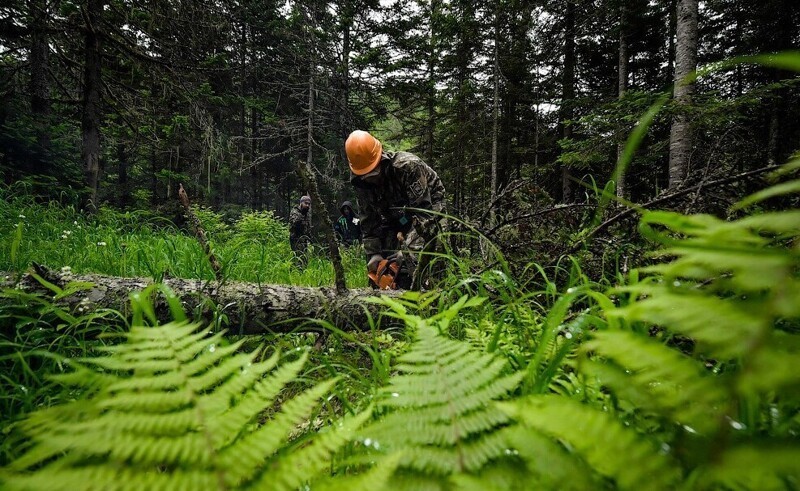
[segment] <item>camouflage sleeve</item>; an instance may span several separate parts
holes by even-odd
[[[311,228],[310,215],[305,215],[296,208],[293,208],[290,213],[289,218],[289,224],[290,236],[295,237],[309,236],[311,233]]]
[[[426,171],[427,166],[422,160],[410,161],[408,165],[403,166],[403,171],[401,175],[403,185],[409,198],[409,207],[414,208],[431,209],[432,202],[428,180],[428,174]]]
[[[426,209],[438,212],[445,212],[444,187],[436,172],[420,159],[405,168],[404,182],[409,198],[409,207]],[[419,211],[413,211],[416,220],[415,228],[419,234],[426,241],[433,239],[438,234],[437,223],[441,220],[439,216]]]
[[[292,208],[289,215],[289,226],[290,236],[298,236],[302,234],[302,218],[299,214],[295,208]]]
[[[380,254],[382,247],[381,239],[379,235],[379,229],[381,222],[380,212],[363,193],[357,193],[358,202],[360,211],[359,215],[361,231],[363,235],[363,244],[367,258],[375,254]]]

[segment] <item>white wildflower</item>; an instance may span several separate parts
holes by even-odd
[[[22,219],[26,219],[26,216],[22,214],[20,214],[19,213],[18,218]]]
[[[108,246],[106,245],[108,244],[104,241],[100,241],[95,245],[102,247]]]
[[[62,234],[61,237],[62,239],[66,239],[69,237],[65,234]]]
[[[74,220],[73,223],[74,225],[78,225],[78,224],[77,220]]]

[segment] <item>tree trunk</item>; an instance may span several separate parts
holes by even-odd
[[[353,128],[350,127],[351,123],[350,110],[350,69],[349,58],[352,50],[351,43],[351,31],[354,15],[352,3],[348,1],[345,4],[345,11],[342,17],[342,28],[343,32],[342,43],[341,78],[341,110],[339,115],[340,135],[342,142],[344,142]],[[338,145],[340,161],[344,163],[348,161],[343,143]],[[349,174],[345,171],[345,175]]]
[[[779,86],[774,92],[770,109],[770,115],[767,152],[767,159],[768,165],[774,165],[780,163],[788,156],[785,148],[792,145],[785,145],[784,125],[787,113],[786,109],[790,94],[788,88]],[[796,26],[793,24],[794,12],[797,8],[795,0],[783,0],[778,2],[776,11],[781,13],[777,17],[774,28],[775,36],[774,51],[787,51],[794,48],[792,41],[795,37]],[[792,78],[795,74],[790,71],[782,70],[775,70],[772,80],[777,85],[781,80]]]
[[[162,282],[175,293],[187,313],[210,319],[216,311],[224,313],[230,322],[230,334],[262,334],[272,332],[285,333],[306,330],[321,330],[308,319],[325,320],[344,330],[368,329],[367,312],[376,318],[382,307],[362,300],[379,295],[397,296],[401,291],[378,291],[370,289],[337,290],[326,286],[321,288],[230,282],[219,284],[198,279],[165,278]],[[78,276],[51,271],[45,272],[40,270],[39,275],[62,289],[70,282],[87,282],[90,286],[58,300],[56,304],[85,313],[97,309],[113,309],[126,315],[130,313],[130,294],[141,291],[153,283],[150,278],[126,278],[97,275],[82,275]],[[0,281],[1,288],[17,288],[30,293],[40,293],[52,298],[52,293],[28,273],[17,282],[6,279]],[[156,315],[162,323],[172,319],[166,300],[160,295],[154,299]],[[8,273],[1,273],[0,278],[9,278]]]
[[[126,208],[130,203],[130,185],[128,177],[128,162],[129,156],[124,142],[120,141],[117,145],[118,175],[118,187],[117,191],[119,198],[118,203],[121,208]]]
[[[321,208],[326,240],[328,244],[329,252],[334,271],[335,285],[337,291],[342,292],[346,291],[345,275],[338,244],[333,232],[333,226],[326,203],[321,197],[313,168],[313,149],[314,141],[313,137],[315,104],[315,79],[314,75],[316,68],[315,56],[311,55],[309,66],[309,83],[307,133],[307,154],[305,163],[299,163],[298,170],[301,178],[309,189],[314,205]],[[315,48],[312,41],[310,47],[312,53]],[[314,18],[312,12],[310,16],[312,23]]]
[[[668,11],[668,41],[667,64],[667,70],[665,84],[673,83],[675,76],[674,72],[675,52],[675,41],[677,26],[677,0],[669,0],[667,7]]]
[[[686,83],[684,79],[696,69],[697,61],[698,21],[698,0],[678,0],[677,10],[676,39],[677,37],[675,60],[674,96],[677,112],[673,119],[670,136],[669,181],[669,187],[674,189],[682,185],[687,175],[691,156],[692,138],[690,125],[686,110],[691,103],[695,87],[694,83]]]
[[[82,158],[84,165],[85,181],[89,191],[90,206],[96,209],[100,167],[100,136],[101,104],[101,40],[97,31],[105,0],[88,0],[87,7],[82,11],[85,19],[84,71],[82,122]]]
[[[490,200],[489,204],[490,208],[490,227],[494,226],[496,222],[496,214],[495,210],[497,194],[497,182],[499,122],[499,49],[498,45],[499,41],[499,24],[498,13],[495,11],[494,42],[494,53],[493,76],[494,81],[493,96],[492,121],[493,121],[492,134],[491,169],[491,177]]]
[[[158,203],[158,173],[156,145],[155,142],[150,144],[150,189],[151,191],[150,204],[155,207]]]
[[[436,114],[436,61],[438,56],[437,45],[437,38],[435,30],[438,14],[440,4],[440,0],[431,0],[430,7],[430,17],[429,48],[427,64],[428,74],[428,78],[427,82],[428,88],[427,106],[428,116],[426,127],[425,144],[425,159],[429,165],[433,165],[434,153],[434,145]]]
[[[31,44],[29,57],[30,69],[30,79],[31,109],[37,142],[41,153],[32,163],[32,174],[47,174],[53,171],[49,167],[50,131],[49,125],[51,110],[48,79],[49,55],[49,41],[47,33],[49,12],[46,0],[35,0],[31,6],[33,20],[31,24]]]
[[[567,139],[572,137],[572,125],[567,123],[574,116],[573,102],[575,95],[575,38],[576,34],[575,25],[575,7],[574,0],[566,0],[564,36],[564,63],[562,77],[562,89],[561,114],[562,138]],[[562,164],[561,173],[562,195],[562,202],[567,203],[572,202],[572,188],[571,175],[568,167]]]
[[[628,62],[629,56],[627,34],[627,7],[625,1],[620,5],[619,41],[618,64],[618,96],[621,101],[623,99],[627,90],[628,80]],[[625,170],[623,169],[619,172],[616,187],[616,196],[623,199],[627,193],[625,175]],[[617,145],[617,167],[621,164],[625,143],[623,138]]]

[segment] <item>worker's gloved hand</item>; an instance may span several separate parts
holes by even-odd
[[[380,253],[372,255],[367,264],[367,268],[368,272],[373,272],[377,271],[380,262],[384,259]]]

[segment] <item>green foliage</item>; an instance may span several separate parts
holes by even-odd
[[[580,356],[573,365],[578,376],[561,376],[559,380],[572,380],[572,388],[563,384],[558,396],[546,395],[505,403],[500,406],[525,427],[565,445],[572,458],[624,489],[671,489],[683,484],[694,489],[792,489],[800,479],[799,443],[797,439],[800,377],[792,362],[800,355],[800,282],[800,255],[796,246],[800,231],[800,214],[794,210],[741,217],[729,222],[705,215],[688,216],[669,212],[646,212],[640,225],[644,235],[665,245],[657,254],[665,259],[641,270],[647,276],[613,291],[621,306],[602,305],[608,323],[596,323],[596,330],[580,348]],[[526,450],[526,461],[535,462],[543,449]]]
[[[145,211],[122,212],[102,206],[95,215],[85,215],[74,208],[53,203],[42,205],[35,202],[28,196],[13,196],[9,190],[0,190],[0,214],[0,271],[24,271],[33,261],[56,269],[68,267],[74,273],[96,273],[127,277],[147,276],[160,280],[165,274],[176,277],[212,280],[215,276],[192,231],[178,229],[171,222]],[[315,248],[310,255],[307,267],[301,270],[296,267],[288,241],[288,231],[285,224],[268,212],[248,212],[229,224],[222,213],[199,207],[197,213],[207,230],[212,248],[222,264],[225,279],[262,283],[278,283],[317,286],[333,284],[333,269],[325,254]],[[367,286],[363,254],[359,248],[350,248],[342,252],[349,287]]]
[[[215,211],[212,208],[193,205],[192,210],[200,222],[209,239],[215,241],[221,242],[229,238],[230,234],[230,226],[224,220],[223,214]]]
[[[639,227],[645,238],[660,245],[648,267],[592,282],[578,260],[569,258],[550,268],[533,265],[515,272],[499,253],[495,268],[446,280],[446,292],[376,300],[405,325],[405,332],[380,333],[373,320],[367,333],[334,333],[304,370],[301,359],[279,365],[276,354],[268,360],[242,349],[244,340],[225,345],[220,334],[209,338],[188,324],[132,329],[127,343],[107,349],[73,340],[94,331],[116,313],[89,318],[53,307],[48,299],[22,297],[19,291],[6,291],[1,319],[14,319],[16,331],[3,328],[9,354],[2,357],[9,409],[29,411],[42,404],[50,407],[30,414],[3,449],[18,458],[3,471],[3,485],[64,483],[64,487],[102,487],[109,475],[121,482],[158,487],[158,480],[214,487],[220,478],[226,487],[296,488],[313,480],[312,487],[364,489],[793,489],[800,481],[800,376],[794,368],[800,352],[800,215],[797,210],[760,212],[769,199],[787,199],[792,186],[777,184],[732,208],[757,211],[734,219],[656,211],[644,213]],[[275,224],[269,216],[252,216],[231,229],[228,243],[246,265],[248,246]],[[71,386],[65,392],[48,389],[26,397],[20,387],[42,386],[40,367]],[[134,325],[152,322],[155,316],[145,291],[134,302]],[[50,288],[55,298],[86,286],[76,284]],[[328,390],[336,393],[323,401],[327,419],[318,418],[314,408]],[[300,336],[281,342],[299,347],[310,343]],[[778,174],[793,175],[799,166],[794,160]],[[169,303],[177,320],[182,316],[178,301]],[[345,380],[345,387],[332,386],[331,375]],[[112,354],[92,359],[95,348]],[[376,417],[362,427],[369,414],[374,403]]]
[[[285,233],[285,227],[274,215],[273,211],[256,211],[243,213],[240,218],[235,224],[235,231],[238,236],[249,239],[266,240],[269,242],[277,242],[282,240]]]
[[[35,412],[21,425],[30,441],[24,454],[0,473],[4,489],[100,489],[227,489],[245,487],[279,489],[295,489],[328,469],[330,455],[346,442],[354,427],[369,416],[367,412],[311,438],[300,438],[297,426],[307,419],[318,402],[333,386],[334,379],[317,385],[288,400],[281,400],[280,409],[259,425],[264,411],[270,409],[283,387],[297,376],[307,357],[280,365],[278,352],[264,360],[260,352],[236,353],[242,343],[223,344],[222,333],[209,337],[197,324],[174,323],[155,328],[135,327],[126,335],[127,343],[107,348],[108,356],[84,359],[75,364],[75,371],[57,377],[60,382],[80,388],[87,395],[69,403]]]
[[[657,447],[624,426],[612,416],[559,396],[540,396],[501,406],[524,425],[563,442],[570,447],[600,474],[613,478],[620,489],[667,489],[673,487],[680,474],[671,459],[660,454]]]
[[[468,344],[449,339],[441,334],[464,307],[479,305],[483,300],[462,298],[451,307],[427,319],[409,313],[404,303],[384,298],[382,302],[391,309],[392,315],[400,317],[415,334],[415,341],[408,352],[398,358],[397,373],[380,393],[379,408],[384,412],[378,420],[361,431],[361,441],[366,448],[399,455],[398,469],[393,486],[448,488],[471,476],[479,476],[490,468],[493,462],[508,457],[505,435],[501,430],[510,421],[506,415],[491,405],[491,401],[505,396],[518,385],[522,377],[521,373],[509,373],[505,359],[473,351]]]

